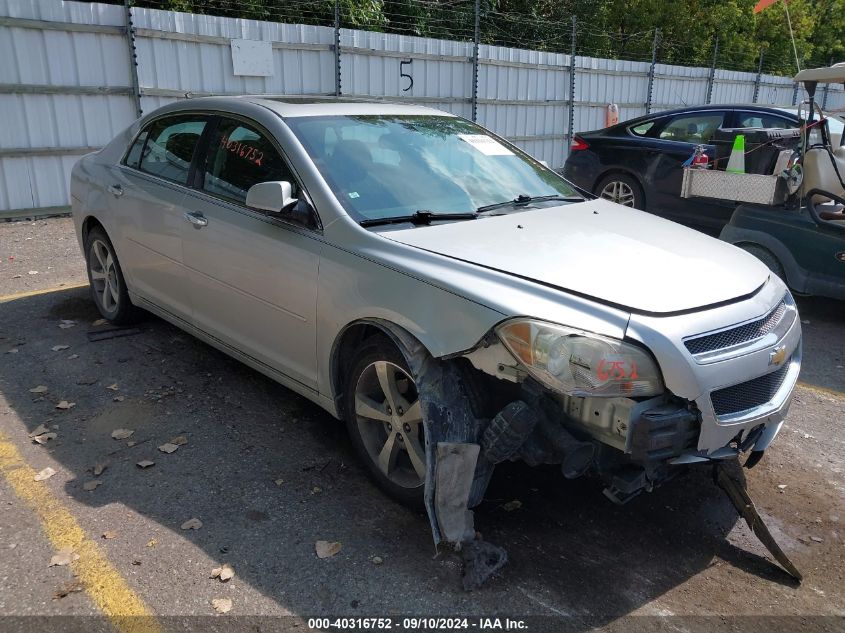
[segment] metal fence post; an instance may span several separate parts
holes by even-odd
[[[574,14],[571,19],[572,23],[571,34],[571,44],[569,64],[569,84],[568,107],[569,111],[568,130],[568,139],[571,145],[574,134],[574,118],[575,96],[575,72],[576,50],[577,19]]]
[[[758,101],[761,78],[764,55],[765,49],[761,46],[760,52],[757,72],[754,83],[753,102],[755,105]]]
[[[710,104],[712,100],[712,94],[714,85],[716,65],[717,63],[718,50],[719,40],[717,35],[714,39],[714,43],[713,56],[709,74],[707,84],[706,100],[705,103]]]
[[[124,0],[126,33],[129,57],[129,66],[132,95],[137,117],[142,117],[141,98],[137,67],[137,54],[135,42],[135,30],[133,25],[132,12],[130,0]]]
[[[652,54],[652,58],[648,74],[648,91],[646,105],[646,112],[647,114],[651,112],[653,89],[655,73],[655,69],[657,58],[657,53],[661,35],[660,29],[655,29]]]
[[[341,96],[341,60],[340,37],[340,4],[339,0],[335,0],[334,7],[334,54],[335,76],[335,97]]]
[[[473,48],[472,71],[471,118],[474,123],[477,119],[478,75],[479,61],[480,31],[480,0],[475,0],[474,7],[474,31]]]
[[[830,83],[826,83],[824,87],[823,92],[822,104],[821,106],[823,111],[825,111],[827,107],[827,103],[830,85]],[[828,64],[829,66],[833,66],[833,57],[831,57]]]

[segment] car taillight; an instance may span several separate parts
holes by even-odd
[[[574,136],[570,147],[570,151],[575,151],[588,149],[588,144],[581,138],[577,136]]]

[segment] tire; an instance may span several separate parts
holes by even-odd
[[[97,225],[89,231],[85,239],[85,248],[86,264],[92,299],[103,318],[116,325],[126,325],[136,321],[139,316],[139,310],[131,303],[122,271],[113,246],[105,231]]]
[[[749,243],[737,244],[738,246],[758,259],[774,274],[778,277],[788,286],[786,275],[783,267],[778,258],[770,250],[758,245]]]
[[[421,409],[414,378],[403,356],[393,343],[379,335],[365,340],[354,354],[354,360],[344,396],[347,428],[352,442],[370,477],[382,491],[403,504],[418,510],[423,509],[426,465],[425,439]]]
[[[595,187],[594,192],[598,197],[614,202],[621,205],[641,210],[645,210],[645,198],[642,187],[634,177],[627,174],[617,172],[609,174],[602,178]]]

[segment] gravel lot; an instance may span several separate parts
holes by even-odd
[[[805,365],[787,425],[758,468],[732,473],[747,480],[749,491],[778,541],[806,577],[800,587],[778,568],[712,480],[709,469],[698,469],[623,507],[612,506],[592,479],[565,481],[553,472],[514,466],[499,468],[483,505],[476,511],[476,525],[487,540],[508,548],[510,564],[477,593],[461,591],[459,562],[452,555],[435,555],[426,518],[387,500],[365,477],[341,425],[314,405],[166,323],[150,316],[135,336],[88,342],[99,316],[87,294],[83,264],[69,218],[0,224],[0,295],[25,294],[0,304],[0,432],[35,472],[49,466],[57,472],[44,483],[133,591],[166,626],[168,616],[215,616],[200,623],[246,622],[234,616],[298,616],[269,622],[262,630],[282,630],[316,616],[544,616],[531,622],[531,630],[715,630],[842,630],[845,625],[845,498],[843,410],[845,400],[845,303],[805,299],[800,304],[805,333]],[[38,515],[13,490],[7,479],[0,478],[0,615],[97,615],[96,603],[85,591],[59,591],[74,586],[74,566],[49,566],[55,550]],[[338,555],[321,560],[314,554],[317,539],[342,543]],[[42,447],[27,437],[40,424],[58,435]],[[209,577],[212,569],[226,563],[237,575],[226,583]],[[0,629],[34,630],[33,620],[0,620]],[[168,455],[156,448],[179,435],[188,441]],[[231,612],[216,616],[211,600],[231,598]],[[184,521],[200,518],[201,529],[182,530]],[[121,427],[134,433],[119,441],[110,435]],[[516,498],[523,506],[508,512],[502,505]],[[76,404],[66,411],[55,407],[61,400]],[[57,287],[55,291],[33,296],[26,292]],[[96,464],[107,464],[102,475],[92,474]],[[141,460],[155,461],[154,467],[138,468]],[[59,328],[62,319],[75,321],[73,327]]]

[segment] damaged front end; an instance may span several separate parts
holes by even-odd
[[[605,482],[604,494],[615,503],[625,503],[644,491],[650,491],[678,474],[689,463],[717,463],[755,449],[747,465],[752,467],[781,426],[800,365],[800,327],[793,335],[784,377],[767,406],[746,414],[738,423],[724,424],[701,408],[702,399],[678,397],[666,386],[656,358],[637,341],[622,341],[533,320],[515,319],[499,326],[472,351],[450,359],[429,359],[420,368],[420,398],[425,408],[428,473],[426,481],[426,503],[436,543],[446,542],[462,552],[465,562],[465,588],[477,587],[507,560],[505,551],[482,541],[476,533],[471,509],[480,503],[496,465],[505,461],[522,461],[530,465],[558,464],[565,479],[593,473]]]

